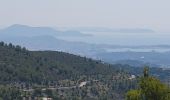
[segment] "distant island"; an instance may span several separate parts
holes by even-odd
[[[113,28],[99,27],[76,27],[68,28],[66,27],[61,29],[70,29],[77,30],[83,32],[105,32],[120,33],[156,33],[156,31],[148,28]]]

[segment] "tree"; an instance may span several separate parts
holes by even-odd
[[[47,89],[46,91],[45,89],[45,94],[49,97],[53,97],[53,91],[49,89]]]
[[[15,48],[15,50],[19,52],[19,51],[23,50],[21,48],[21,46],[17,45]]]
[[[0,46],[4,46],[5,43],[1,41],[0,44]]]
[[[40,96],[42,96],[42,92],[41,88],[36,88],[34,91],[34,96],[42,97]]]
[[[160,82],[161,81],[153,77],[150,77],[148,73],[149,69],[148,67],[145,67],[143,72],[144,76],[140,78],[139,87],[139,89],[137,90],[129,90],[131,91],[127,92],[126,99],[129,100],[170,100],[169,92],[170,90],[166,85]]]
[[[127,95],[126,100],[142,100],[141,97],[141,93],[140,92],[142,91],[138,90],[132,90],[128,92]]]
[[[0,100],[22,100],[21,93],[22,92],[18,91],[20,90],[15,87],[12,87],[8,85],[3,85],[5,86],[1,85],[0,86]]]
[[[144,72],[143,70],[144,77],[149,77],[149,67],[147,65],[145,68],[144,66]]]
[[[157,79],[153,77],[149,77],[147,78],[143,77],[143,79],[142,77],[139,84],[140,86],[141,94],[144,100],[146,99],[151,100],[166,100],[166,99],[168,95],[168,88],[162,83]]]
[[[8,45],[11,49],[13,47],[12,43],[9,43]]]

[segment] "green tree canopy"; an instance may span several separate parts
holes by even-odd
[[[148,72],[149,70],[148,68],[144,68],[144,76],[140,78],[139,87],[139,89],[137,90],[132,90],[128,91],[126,98],[128,100],[170,100],[170,95],[169,93],[170,89],[164,84],[160,82],[161,81],[153,77],[149,76]]]
[[[128,92],[127,95],[127,100],[141,100],[141,93],[140,92],[142,91],[138,90],[132,90]]]

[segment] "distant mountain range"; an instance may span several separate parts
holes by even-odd
[[[17,24],[0,30],[0,41],[5,41],[3,42],[11,43],[27,47],[30,50],[43,50],[41,51],[47,50],[60,51],[67,52],[78,55],[85,56],[95,59],[100,59],[107,62],[112,63],[120,63],[121,60],[123,64],[137,65],[135,66],[137,66],[140,61],[140,65],[149,64],[147,63],[152,63],[152,65],[157,64],[170,65],[168,59],[170,59],[169,54],[169,52],[160,53],[156,51],[153,50],[158,49],[166,49],[166,51],[170,50],[170,46],[168,45],[162,45],[142,46],[124,46],[116,45],[96,44],[91,44],[80,42],[74,42],[62,40],[57,37],[63,36],[67,36],[65,37],[72,36],[77,36],[81,37],[86,36],[90,36],[92,35],[84,34],[76,30],[59,31],[52,28],[46,27],[33,27],[22,25],[17,25]],[[147,51],[132,51],[130,50],[144,50],[147,49]],[[125,51],[115,51],[118,50],[123,50],[121,49],[125,49]]]
[[[16,24],[11,26],[10,26],[4,29],[1,29],[0,32],[1,36],[21,36],[19,37],[24,36],[29,36],[27,37],[36,36],[44,35],[57,36],[89,36],[89,34],[84,34],[78,31],[70,30],[63,31],[59,31],[55,29],[48,27],[34,27],[23,25]]]
[[[24,25],[20,25],[17,24],[10,26],[4,29],[1,29],[0,32],[0,40],[9,43],[9,42],[23,46],[26,46],[28,49],[33,50],[55,50],[69,52],[79,54],[86,54],[88,53],[85,53],[92,49],[89,49],[95,47],[92,45],[80,42],[71,42],[62,40],[57,38],[58,37],[62,36],[66,37],[70,36],[74,37],[77,36],[81,37],[88,36],[92,36],[88,34],[84,34],[78,31],[71,30],[63,31],[59,31],[49,27],[32,27]]]

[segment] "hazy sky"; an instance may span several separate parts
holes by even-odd
[[[170,0],[0,0],[0,26],[8,26],[12,24],[23,24],[36,26],[40,26],[67,27],[84,27],[82,26],[91,27],[100,27],[123,28],[150,28],[155,30],[170,31]]]

